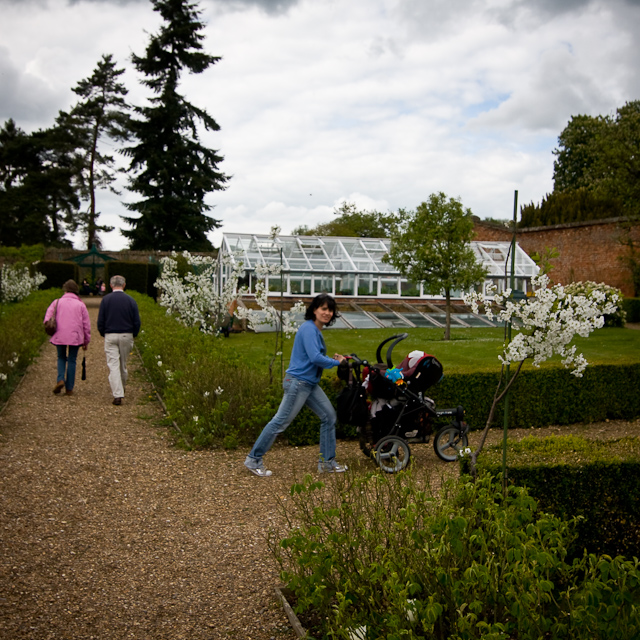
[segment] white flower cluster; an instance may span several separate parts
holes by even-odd
[[[18,266],[2,265],[0,272],[0,303],[18,302],[27,297],[31,292],[35,290],[46,280],[46,276],[36,272],[34,276],[30,276],[28,267]]]
[[[15,367],[19,362],[19,358],[18,353],[14,352],[11,358],[6,362],[5,366],[7,369],[11,369]],[[8,376],[6,373],[0,372],[0,382],[7,382]]]
[[[185,326],[198,326],[205,333],[217,333],[231,305],[238,295],[236,283],[243,270],[243,265],[238,260],[233,264],[229,258],[226,263],[232,270],[223,288],[219,292],[216,282],[217,263],[212,257],[194,256],[185,251],[181,254],[192,268],[183,278],[178,273],[177,253],[173,252],[171,257],[166,257],[161,260],[162,268],[161,275],[154,285],[162,292],[158,303],[167,308],[167,313],[175,313]]]
[[[594,330],[603,326],[605,314],[615,313],[620,296],[614,293],[608,296],[598,289],[593,289],[582,295],[568,294],[562,285],[549,286],[549,277],[542,273],[531,280],[535,290],[533,297],[515,302],[509,299],[511,293],[509,289],[493,297],[493,303],[503,308],[496,314],[502,322],[518,321],[522,328],[509,343],[504,345],[503,353],[499,358],[503,365],[531,358],[534,366],[538,366],[553,355],[558,354],[563,358],[562,363],[575,376],[581,377],[588,363],[582,354],[576,354],[576,346],[569,347],[570,342],[577,336],[586,337]],[[480,305],[484,306],[488,318],[492,319],[491,300],[485,299],[484,295],[474,292],[465,296],[465,302],[477,313]]]
[[[280,322],[280,312],[268,302],[268,292],[266,284],[266,278],[280,275],[282,267],[278,264],[270,265],[257,265],[254,272],[256,278],[255,291],[255,298],[260,310],[238,307],[235,314],[241,319],[246,319],[250,329],[255,330],[261,325],[269,325],[278,329]],[[298,327],[294,317],[298,314],[305,312],[305,305],[299,301],[290,310],[282,312],[282,328],[287,338],[296,333]]]

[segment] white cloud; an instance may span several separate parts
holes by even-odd
[[[334,207],[346,198],[367,209],[413,208],[437,190],[461,200],[480,216],[511,217],[514,190],[518,189],[520,203],[537,202],[552,189],[553,147],[571,115],[609,113],[638,95],[640,81],[637,70],[640,6],[623,0],[581,0],[528,2],[512,0],[200,0],[206,27],[206,51],[223,59],[200,76],[183,78],[182,91],[193,103],[206,108],[222,128],[220,132],[202,135],[206,143],[226,157],[220,168],[232,176],[227,191],[210,194],[211,215],[222,220],[225,230],[266,232],[277,223],[286,234],[299,225],[330,221]],[[90,74],[103,53],[111,53],[127,71],[124,77],[133,103],[142,104],[149,96],[130,64],[131,51],[142,55],[150,33],[156,33],[160,20],[148,1],[62,0],[17,3],[0,0],[4,12],[0,28],[1,120],[13,117],[24,130],[50,125],[59,109],[68,109],[73,102],[72,86]],[[119,224],[119,215],[127,213],[119,199],[101,193],[99,205],[106,223]],[[116,231],[105,236],[105,246],[124,247],[124,241]]]

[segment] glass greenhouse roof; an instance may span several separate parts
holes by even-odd
[[[233,233],[223,233],[221,253],[242,261],[248,271],[253,271],[258,264],[279,264],[281,254],[284,272],[364,273],[399,277],[399,273],[393,266],[382,261],[383,256],[389,251],[391,240],[384,238],[326,237],[312,236],[279,236],[274,239],[268,235]],[[470,242],[478,258],[487,270],[489,279],[503,276],[510,271],[510,256],[511,242]],[[530,278],[538,273],[538,266],[516,243],[515,264],[515,277]]]

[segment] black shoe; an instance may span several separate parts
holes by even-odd
[[[112,404],[118,406],[120,406],[122,403],[122,398],[118,397],[117,397],[113,400]]]

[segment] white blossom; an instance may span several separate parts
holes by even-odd
[[[556,353],[563,358],[562,363],[574,376],[581,377],[588,363],[582,354],[576,354],[575,346],[568,346],[576,336],[587,337],[594,330],[603,326],[605,314],[614,314],[620,297],[614,294],[606,296],[596,289],[587,291],[583,294],[567,293],[562,285],[549,286],[549,278],[545,273],[532,278],[535,291],[534,296],[515,302],[509,299],[510,289],[493,296],[493,304],[502,307],[497,316],[499,320],[505,322],[518,321],[522,328],[508,344],[503,345],[503,352],[499,357],[500,362],[505,365],[530,358],[536,367]],[[480,305],[490,311],[491,301],[482,294],[474,292],[464,298],[476,314]]]
[[[46,280],[46,277],[37,271],[34,276],[30,276],[28,267],[16,265],[14,266],[6,265],[2,265],[0,272],[0,303],[18,302],[27,297],[31,292],[35,290]]]

